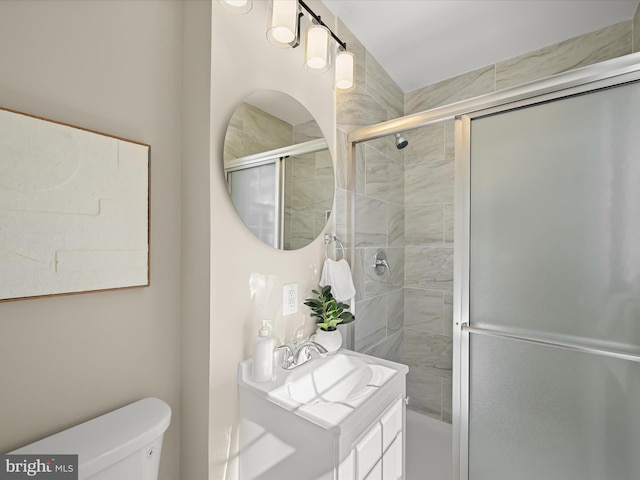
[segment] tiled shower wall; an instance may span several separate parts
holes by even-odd
[[[441,123],[423,128],[406,134],[409,144],[405,149],[405,286],[404,292],[405,310],[405,340],[399,360],[410,366],[407,382],[407,392],[410,398],[410,407],[422,413],[451,421],[452,363],[453,248],[454,148],[453,123]]]
[[[404,305],[404,156],[402,151],[396,149],[393,138],[383,138],[358,147],[356,165],[358,169],[356,182],[355,257],[352,263],[356,289],[356,310],[355,346],[356,350],[387,358],[396,358],[403,341]],[[402,116],[404,111],[404,94],[377,62],[343,25],[338,25],[339,34],[347,43],[356,56],[356,88],[353,92],[337,95],[338,145],[346,144],[346,132],[359,127],[378,123]],[[346,245],[348,238],[346,227],[347,184],[345,151],[339,151],[338,163],[337,218],[337,235]],[[390,270],[381,276],[376,275],[373,268],[374,256],[377,249],[385,249]]]
[[[356,256],[353,267],[358,291],[356,299],[356,349],[407,363],[410,369],[407,385],[411,408],[445,421],[451,422],[452,312],[454,154],[453,147],[453,122],[449,121],[406,133],[410,146],[398,152],[391,137],[361,144],[357,149],[356,208]],[[346,213],[347,186],[345,150],[346,132],[356,128],[486,94],[572,69],[596,63],[640,50],[640,14],[637,10],[634,20],[621,23],[403,94],[375,61],[341,24],[338,29],[358,58],[355,92],[338,95],[338,163],[337,230],[340,237],[347,240]],[[391,276],[376,277],[371,266],[375,249],[385,247],[392,272]],[[398,108],[398,97],[404,98],[404,108]],[[400,174],[404,179],[402,186],[398,181]]]
[[[283,245],[286,250],[302,248],[312,242],[322,231],[326,225],[328,216],[332,206],[334,186],[334,173],[329,149],[317,152],[288,158],[285,162],[285,183]],[[316,122],[313,120],[293,126],[293,143],[297,144],[324,137]]]

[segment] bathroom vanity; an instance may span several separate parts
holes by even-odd
[[[245,360],[239,364],[240,410],[239,476],[244,480],[268,479],[343,480],[404,479],[405,407],[407,366],[393,362],[346,350],[341,350],[335,354],[312,360],[292,370],[277,368],[272,382],[256,383],[251,380],[251,360]]]

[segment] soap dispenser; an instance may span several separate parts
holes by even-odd
[[[263,321],[263,325],[259,332],[259,336],[255,338],[254,345],[253,358],[252,379],[256,382],[266,382],[272,380],[274,359],[274,341],[273,337],[269,336],[269,331],[265,323]]]

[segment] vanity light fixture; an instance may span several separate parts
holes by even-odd
[[[297,40],[299,37],[299,21],[297,0],[272,0],[270,3],[270,19],[269,26],[267,30],[267,39],[276,46],[285,47],[294,47],[298,44]]]
[[[320,72],[325,71],[331,66],[331,39],[335,40],[337,47],[335,77],[334,87],[339,90],[347,91],[352,89],[355,85],[355,56],[346,50],[346,45],[322,20],[320,16],[315,14],[303,0],[270,0],[269,26],[267,30],[267,37],[270,42],[279,46],[296,48],[300,43],[300,27],[301,19],[307,12],[311,23],[305,34],[305,68]]]
[[[330,64],[329,58],[329,44],[330,34],[329,29],[322,25],[314,24],[308,28],[306,33],[305,56],[305,67],[312,70],[323,71],[327,70]]]
[[[338,53],[335,60],[335,81],[334,85],[336,89],[343,90],[351,90],[355,85],[354,77],[355,67],[355,56],[350,52],[345,50]]]
[[[247,13],[252,10],[253,4],[252,0],[218,0],[219,3],[228,10],[234,13],[238,13],[243,14]]]

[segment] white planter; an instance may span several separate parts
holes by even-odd
[[[321,345],[330,353],[334,353],[341,348],[343,340],[340,330],[326,331],[320,328],[318,328],[315,333],[312,340],[317,343]]]

